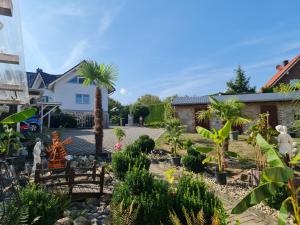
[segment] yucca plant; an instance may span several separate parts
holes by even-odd
[[[259,186],[255,188],[238,203],[232,210],[231,214],[238,214],[242,213],[251,207],[258,204],[262,201],[269,197],[274,196],[282,187],[286,187],[290,194],[284,201],[278,204],[281,204],[280,211],[278,217],[278,225],[285,225],[287,221],[289,212],[294,216],[294,224],[300,225],[300,208],[299,203],[297,197],[300,192],[300,187],[296,188],[294,182],[297,172],[287,166],[280,157],[278,151],[275,150],[273,146],[268,143],[259,133],[256,138],[257,143],[266,155],[267,159],[267,166],[262,172]],[[291,165],[297,164],[300,160],[300,152],[297,155],[293,157],[289,163]],[[290,207],[292,209],[290,212]]]
[[[119,128],[114,128],[113,131],[114,129],[114,133],[119,143],[120,142],[121,142],[126,135],[125,131],[123,129]]]
[[[173,118],[166,121],[165,125],[166,133],[166,137],[168,141],[171,145],[172,154],[176,156],[177,156],[177,150],[181,147],[183,143],[182,137],[183,131],[184,133],[185,126],[182,125],[179,119]]]
[[[136,219],[138,212],[139,208],[133,201],[131,204],[128,208],[126,208],[123,201],[118,205],[112,206],[112,225],[135,225]]]
[[[187,212],[186,208],[183,207],[182,211],[183,211],[185,221],[182,223],[175,212],[174,211],[170,212],[170,220],[172,225],[184,225],[182,224],[191,225],[205,225],[206,223],[203,210],[200,210],[195,216],[195,213],[191,212],[192,213]],[[212,221],[211,225],[219,225],[221,224],[217,213],[215,211],[214,215],[211,220]]]

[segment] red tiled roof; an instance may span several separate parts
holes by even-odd
[[[296,64],[300,59],[300,55],[297,56],[290,61],[287,65],[283,67],[263,86],[266,88],[273,86],[280,78]]]

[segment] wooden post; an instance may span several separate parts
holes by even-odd
[[[66,177],[66,181],[70,180],[68,178],[69,173],[70,175],[71,163],[70,161],[67,161],[65,171],[65,175],[68,175]]]
[[[100,176],[100,180],[99,185],[100,183],[100,195],[104,194],[103,193],[104,184],[105,170],[105,166],[102,166]]]
[[[37,165],[36,163],[35,178],[34,180],[36,184],[40,183],[40,176],[42,168],[42,166],[39,162]]]
[[[95,160],[93,163],[92,174],[92,178],[94,182],[96,178],[96,168],[97,164]]]
[[[72,196],[74,181],[75,173],[74,168],[71,168],[69,171],[69,195]]]

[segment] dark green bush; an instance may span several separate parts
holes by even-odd
[[[286,186],[283,186],[273,195],[268,198],[267,198],[264,200],[268,206],[277,210],[279,210],[281,206],[281,203],[291,195],[289,192],[289,191]]]
[[[228,224],[226,222],[227,216],[221,201],[212,193],[208,191],[207,187],[204,182],[200,180],[194,179],[188,176],[183,176],[180,180],[177,189],[177,193],[175,201],[174,209],[181,221],[184,221],[184,216],[182,212],[182,207],[185,207],[189,211],[195,213],[199,212],[199,210],[203,209],[205,217],[207,224],[211,224],[211,219],[215,211],[217,212],[222,225]]]
[[[114,175],[119,179],[123,181],[125,177],[127,172],[133,167],[144,168],[147,170],[149,169],[151,162],[144,154],[137,154],[139,155],[134,154],[130,151],[124,150],[126,151],[120,151],[113,154],[112,159],[112,168]],[[133,147],[133,149],[137,149],[135,148]]]
[[[202,162],[206,157],[206,156],[198,152],[192,147],[189,147],[187,151],[187,155],[183,157],[182,162],[185,168],[189,171],[191,171],[195,173],[199,173],[204,171],[204,166]]]
[[[169,209],[172,208],[172,201],[170,196],[168,192],[168,185],[163,181],[154,179],[154,178],[147,170],[143,169],[133,169],[132,171],[128,172],[125,181],[115,188],[113,193],[112,202],[113,205],[118,205],[123,201],[125,207],[129,207],[133,202],[140,207],[139,208],[136,219],[134,225],[156,225],[161,223],[168,224],[169,213]]]
[[[60,113],[55,113],[51,115],[51,123],[50,127],[53,128],[57,128],[61,127],[68,128],[75,128],[77,127],[77,123],[76,119],[73,115],[65,113],[59,112]]]
[[[130,155],[128,156],[135,158],[133,157],[137,157],[141,155],[142,151],[141,152],[141,147],[138,145],[134,143],[134,144],[127,145],[125,149],[126,154]]]
[[[148,122],[150,123],[146,123],[145,126],[145,127],[154,128],[163,128],[165,126],[164,122]]]
[[[154,148],[155,146],[155,141],[147,135],[141,135],[135,142],[135,144],[139,147],[142,152],[147,154],[151,152]]]
[[[40,225],[52,225],[61,217],[64,210],[70,206],[70,201],[68,196],[63,194],[55,194],[50,191],[38,186],[30,185],[25,187],[20,190],[19,197],[20,199],[16,200],[12,200],[8,203],[7,210],[4,220],[1,222],[5,221],[4,224],[8,224],[10,220],[12,225],[22,224],[24,222],[31,224],[35,219],[39,219],[33,224]],[[21,208],[18,210],[18,206]]]

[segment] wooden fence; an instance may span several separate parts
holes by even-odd
[[[35,175],[35,183],[44,185],[48,188],[52,188],[58,190],[67,190],[72,199],[73,200],[89,198],[99,198],[104,194],[104,182],[105,168],[103,165],[101,168],[100,173],[97,173],[97,169],[96,162],[94,162],[93,167],[82,168],[71,168],[69,161],[64,169],[42,169],[42,164],[37,164]],[[47,173],[49,174],[50,171],[50,175],[45,174]],[[84,172],[81,171],[88,171]]]

